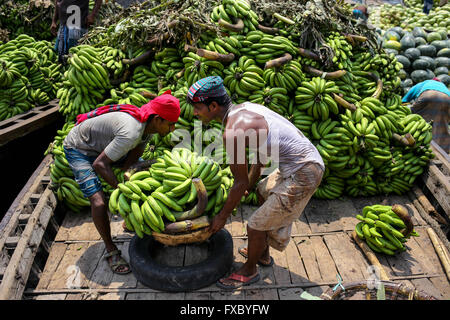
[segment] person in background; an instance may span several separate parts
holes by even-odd
[[[130,268],[127,262],[121,257],[121,253],[112,240],[106,201],[101,182],[97,175],[101,176],[112,188],[117,188],[119,183],[112,169],[113,163],[122,165],[121,169],[125,171],[138,161],[151,135],[155,133],[164,136],[173,131],[180,114],[180,104],[178,99],[173,96],[168,91],[139,108],[132,105],[107,105],[77,116],[77,122],[66,137],[63,143],[64,151],[75,178],[83,194],[91,202],[91,212],[95,226],[105,244],[107,253],[105,256],[113,272],[119,274],[125,274],[130,272]]]
[[[353,17],[356,19],[362,19],[366,23],[369,17],[369,14],[367,6],[362,4],[354,7],[353,12]]]
[[[411,106],[411,111],[420,115],[428,122],[433,121],[432,127],[433,125],[432,133],[433,139],[446,153],[450,153],[450,136],[448,127],[450,118],[449,116],[450,110],[450,91],[438,78],[434,78],[431,80],[426,80],[415,85],[410,89],[402,99],[402,103],[408,103],[414,100],[413,104]]]
[[[423,12],[428,15],[431,10],[433,6],[433,0],[424,0],[424,3]]]
[[[89,0],[55,0],[55,9],[50,29],[53,35],[56,36],[55,50],[58,54],[58,58],[59,62],[65,64],[66,62],[64,56],[68,54],[69,49],[77,45],[78,41],[87,31],[89,26],[94,25],[95,19],[102,4],[102,0],[95,0],[95,3],[92,12],[89,12]],[[57,24],[59,19],[59,29]]]
[[[262,105],[249,102],[234,105],[226,91],[221,77],[214,76],[200,79],[189,88],[186,101],[194,106],[194,115],[206,124],[213,120],[221,121],[224,127],[223,144],[230,159],[230,168],[235,180],[224,206],[212,221],[209,230],[214,234],[224,227],[233,210],[239,205],[242,197],[247,194],[257,185],[257,194],[261,205],[250,217],[247,224],[248,246],[239,248],[238,252],[248,259],[244,265],[229,276],[219,280],[216,284],[221,288],[233,289],[256,282],[261,278],[256,265],[270,266],[274,263],[269,251],[269,246],[279,251],[284,251],[290,240],[292,224],[301,214],[319,185],[325,169],[324,162],[315,146],[295,126],[282,116]],[[280,167],[256,184],[262,173],[266,155]],[[257,159],[248,170],[246,147],[255,153]]]

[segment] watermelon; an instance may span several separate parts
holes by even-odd
[[[430,80],[434,78],[435,76],[434,72],[433,72],[429,69],[426,70],[427,74],[427,80]]]
[[[383,45],[383,48],[393,49],[399,51],[401,49],[401,45],[398,41],[394,40],[387,40],[389,41],[385,41]]]
[[[419,59],[421,59],[425,60],[429,62],[429,67],[432,71],[433,70],[436,68],[436,64],[437,64],[435,60],[435,59],[432,58],[427,56],[420,56]]]
[[[414,37],[416,37],[414,38],[420,37],[424,39],[426,39],[427,34],[426,33],[423,29],[424,28],[418,27],[414,27],[412,32]]]
[[[396,55],[396,57],[397,61],[401,63],[402,64],[404,69],[409,69],[411,65],[411,64],[410,60],[406,57],[402,55]]]
[[[437,54],[437,57],[445,57],[450,58],[450,48],[444,48],[440,50],[439,50]]]
[[[446,41],[438,40],[431,42],[431,45],[435,47],[437,52],[438,51],[439,51],[444,48],[447,48],[447,44]]]
[[[404,52],[404,56],[408,58],[410,61],[414,61],[414,60],[418,59],[421,54],[420,55],[420,50],[416,48],[409,48]]]
[[[392,31],[387,31],[383,36],[385,39],[389,41],[390,40],[398,41],[402,38],[401,37],[397,32],[390,30]]]
[[[418,58],[420,59],[416,59],[412,64],[412,69],[417,70],[424,70],[429,68],[430,66],[429,62],[427,60]]]
[[[404,51],[410,48],[414,48],[415,46],[415,40],[411,33],[406,33],[400,41],[401,47],[402,50]]]
[[[428,43],[430,43],[434,41],[442,40],[441,37],[440,33],[438,32],[431,32],[427,34],[426,39]]]
[[[450,58],[444,57],[439,57],[435,59],[436,65],[436,67],[445,67],[450,68]]]
[[[420,37],[415,37],[415,43],[416,47],[420,45],[426,45],[427,43],[425,39]]]
[[[394,54],[394,56],[398,54],[399,52],[397,50],[388,48],[384,48],[385,52],[389,54]],[[420,54],[420,51],[419,52]]]
[[[410,76],[411,76],[411,80],[416,84],[421,82],[427,80],[428,76],[427,72],[423,70],[416,70],[412,72]]]
[[[416,48],[420,50],[422,56],[426,56],[433,57],[436,55],[436,49],[434,46],[428,45],[420,45]]]
[[[435,75],[439,75],[444,74],[448,75],[449,73],[449,69],[447,67],[441,66],[443,67],[439,67],[434,70]]]
[[[413,82],[409,77],[408,79],[406,79],[403,81],[401,83],[402,88],[408,87],[412,87],[414,83]]]
[[[403,37],[405,33],[405,32],[401,27],[395,26],[397,27],[393,27],[388,30],[389,31],[393,31],[397,33],[400,37]]]
[[[438,75],[437,78],[443,83],[447,86],[450,86],[450,77],[449,75],[441,74],[442,75]]]

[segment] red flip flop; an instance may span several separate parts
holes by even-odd
[[[223,289],[236,289],[243,286],[249,285],[256,282],[260,280],[260,276],[257,272],[253,277],[249,277],[241,275],[234,273],[233,273],[228,277],[223,279],[228,280],[232,280],[237,281],[239,282],[235,285],[229,285],[223,284],[220,280],[223,280],[222,279],[218,280],[216,283],[217,286]]]

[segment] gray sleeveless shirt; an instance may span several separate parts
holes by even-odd
[[[316,163],[324,170],[325,166],[320,154],[316,148],[303,133],[290,122],[282,116],[273,111],[268,108],[261,105],[249,102],[245,102],[238,108],[234,107],[229,111],[228,116],[229,117],[238,112],[245,110],[258,114],[264,117],[268,125],[267,142],[259,148],[267,148],[270,155],[271,160],[278,163],[280,172],[283,177],[289,177],[308,163]]]

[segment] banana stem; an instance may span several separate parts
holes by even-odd
[[[197,178],[192,180],[197,192],[197,197],[198,201],[196,205],[190,210],[182,212],[174,212],[173,214],[176,220],[180,221],[197,218],[203,214],[206,208],[208,202],[208,198],[206,189],[201,179]]]
[[[278,33],[279,31],[279,29],[277,28],[273,28],[264,26],[260,24],[258,24],[257,28],[261,31],[268,34],[274,35]]]
[[[352,111],[354,111],[356,110],[356,106],[353,104],[348,102],[344,99],[342,98],[338,95],[334,93],[333,94],[333,99],[341,106]]]
[[[295,23],[294,21],[277,13],[274,13],[273,16],[280,21],[281,21],[287,24],[294,25]]]
[[[210,225],[209,218],[208,216],[201,216],[201,217],[191,220],[187,220],[175,222],[170,223],[165,225],[164,233],[173,234],[187,232],[199,229]]]
[[[408,236],[413,230],[413,224],[410,215],[408,214],[408,210],[403,206],[399,204],[396,204],[392,206],[392,211],[396,213],[405,224],[406,225],[406,229],[402,230],[401,232],[404,236]]]
[[[377,87],[375,91],[372,96],[374,98],[378,99],[380,96],[382,92],[383,87],[383,83],[382,81],[375,73],[369,72],[368,75],[369,76],[377,83]]]
[[[319,70],[307,65],[305,65],[304,68],[305,71],[315,76],[316,77],[322,77],[324,73],[326,73],[325,74],[324,78],[328,80],[331,79],[338,79],[345,75],[346,74],[346,70],[339,70],[332,72],[326,72]]]
[[[225,54],[221,54],[216,52],[203,49],[199,48],[186,44],[185,45],[184,50],[188,52],[195,52],[198,56],[211,60],[213,60],[221,62],[230,62],[234,60],[235,56],[232,52],[226,55]]]
[[[349,41],[353,43],[358,42],[363,42],[367,41],[367,37],[362,36],[358,35],[349,34],[345,34],[345,38]]]
[[[266,62],[265,65],[264,69],[266,69],[274,67],[279,67],[287,63],[292,60],[292,56],[288,53],[286,53],[281,57],[277,58]]]
[[[303,48],[298,48],[298,52],[300,56],[307,58],[309,58],[316,61],[320,61],[320,57],[318,55],[311,51]]]
[[[122,59],[122,63],[125,64],[132,66],[133,65],[139,65],[144,63],[147,59],[151,57],[154,52],[153,50],[148,50],[139,56],[135,58],[131,59]]]
[[[237,32],[239,32],[243,30],[245,26],[244,27],[244,23],[242,19],[238,19],[236,23],[234,24],[229,23],[224,20],[220,18],[218,21],[218,24],[222,27],[230,31]]]
[[[414,136],[413,138],[412,135],[408,133],[404,136],[402,136],[396,133],[392,133],[392,138],[400,143],[404,144],[406,146],[414,146],[415,142]]]

